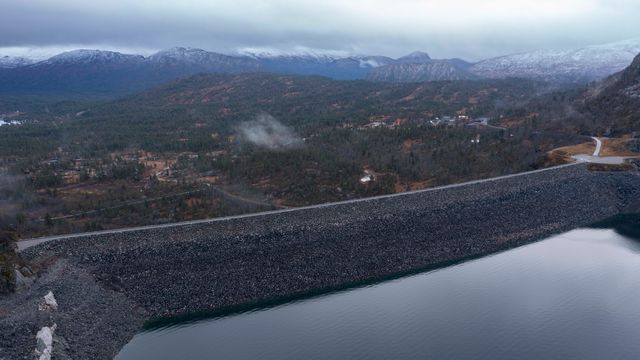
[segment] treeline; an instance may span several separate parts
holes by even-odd
[[[0,128],[0,166],[21,180],[4,193],[9,206],[0,207],[0,212],[10,213],[22,234],[57,233],[172,221],[257,210],[212,193],[191,193],[203,188],[202,177],[215,177],[218,183],[245,190],[252,196],[289,206],[296,206],[391,193],[418,187],[439,185],[527,170],[537,166],[547,149],[577,141],[571,134],[558,137],[547,131],[540,132],[546,121],[544,109],[536,108],[538,115],[531,117],[524,104],[540,89],[540,84],[522,80],[458,81],[405,84],[389,84],[360,81],[335,81],[320,77],[284,76],[261,74],[203,75],[163,85],[144,93],[114,101],[87,103],[81,101],[49,103],[49,112],[37,110],[43,103],[32,104],[34,117],[20,125]],[[243,140],[238,126],[265,111],[303,140],[294,147],[270,150]],[[502,115],[527,118],[517,129],[505,130],[430,126],[428,119],[457,114],[498,118]],[[162,182],[148,169],[134,156],[125,158],[124,154],[137,154],[148,151],[160,161],[170,158],[179,160],[170,168],[172,175]],[[120,206],[136,199],[147,199],[188,191],[191,195]],[[363,128],[375,119],[383,119],[385,125],[378,128]],[[361,183],[360,178],[369,173],[373,175],[372,181]],[[564,100],[558,99],[549,106],[560,108]],[[76,217],[63,218],[71,214],[83,214]]]

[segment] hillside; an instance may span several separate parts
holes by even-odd
[[[543,50],[504,56],[480,61],[469,68],[470,72],[481,78],[496,78],[519,77],[559,83],[584,83],[604,78],[622,70],[630,64],[633,59],[640,51],[640,38],[607,44],[591,46],[577,49],[555,51],[551,50]]]
[[[477,79],[478,77],[470,73],[463,67],[446,60],[441,60],[422,63],[400,63],[383,66],[372,69],[367,78],[373,81],[398,82],[417,82],[432,81],[455,80],[466,80]]]
[[[541,158],[552,148],[584,141],[573,135],[536,132],[531,119],[521,115],[518,127],[503,129],[472,124],[473,118],[499,118],[541,90],[538,83],[523,80],[453,81],[396,84],[362,81],[335,81],[324,77],[258,74],[200,75],[167,83],[144,92],[107,103],[72,103],[45,111],[8,114],[18,125],[3,126],[0,132],[0,157],[8,174],[16,178],[5,192],[7,212],[21,219],[20,232],[32,234],[75,231],[175,221],[386,194],[527,170],[539,166]]]
[[[620,133],[625,132],[640,131],[640,55],[637,55],[632,64],[623,71],[614,75],[603,81],[594,85],[588,89],[584,96],[583,103],[584,111],[594,119],[601,121],[607,131]]]

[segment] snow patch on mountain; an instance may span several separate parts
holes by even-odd
[[[198,48],[184,47],[174,47],[164,50],[162,50],[150,56],[149,59],[153,61],[161,61],[167,59],[178,60],[185,61],[193,63],[197,63],[208,60],[213,53]]]
[[[397,82],[415,82],[432,81],[455,80],[469,80],[476,77],[446,60],[432,60],[431,62],[425,63],[396,63],[376,68],[369,73],[367,79],[374,81]]]
[[[640,38],[607,44],[590,46],[572,50],[543,50],[504,56],[482,61],[471,66],[470,71],[476,75],[487,78],[496,78],[519,77],[536,79],[557,82],[581,82],[597,80],[622,70],[630,64],[633,59],[640,51]]]
[[[253,57],[257,59],[297,58],[301,58],[309,60],[315,60],[319,62],[327,62],[352,56],[349,52],[340,50],[329,50],[317,49],[306,47],[297,47],[289,51],[284,51],[273,48],[265,47],[244,47],[236,50],[234,54]]]
[[[0,56],[0,68],[15,68],[27,65],[34,63],[35,62],[31,59],[24,57],[4,56]]]
[[[124,54],[117,52],[100,50],[84,49],[76,50],[65,52],[52,57],[42,62],[46,64],[76,64],[99,63],[110,63],[137,60],[144,60],[144,56],[139,55]]]

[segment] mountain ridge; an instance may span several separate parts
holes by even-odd
[[[264,54],[244,54],[228,55],[191,47],[175,47],[163,50],[149,56],[126,54],[113,51],[81,49],[62,53],[45,60],[31,63],[28,59],[0,58],[0,92],[30,93],[35,92],[54,92],[123,94],[142,90],[169,80],[186,77],[199,73],[238,73],[267,72],[279,74],[317,75],[339,80],[365,79],[370,81],[401,82],[412,82],[506,78],[514,77],[559,84],[582,84],[601,79],[625,68],[632,61],[632,51],[640,52],[640,38],[625,41],[564,51],[541,51],[504,56],[471,63],[461,59],[433,59],[426,52],[416,51],[396,59],[384,56],[312,54],[282,55]]]
[[[576,49],[564,50],[540,50],[496,57],[478,62],[472,65],[468,71],[480,77],[489,78],[520,77],[545,81],[557,81],[569,83],[585,83],[605,78],[610,75],[623,70],[630,64],[636,54],[640,53],[640,38],[605,44],[588,46]]]

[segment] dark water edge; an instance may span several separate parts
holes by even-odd
[[[244,313],[258,311],[276,307],[289,303],[307,300],[316,297],[334,294],[372,286],[388,281],[392,281],[406,277],[444,269],[470,261],[510,251],[519,247],[519,245],[496,252],[490,252],[461,258],[454,261],[441,262],[409,271],[396,273],[366,281],[345,283],[338,286],[313,290],[288,296],[262,300],[258,302],[240,304],[233,306],[229,306],[214,310],[206,310],[182,315],[150,319],[144,324],[143,331],[149,331],[207,320],[211,320]],[[621,214],[590,225],[588,228],[599,229],[611,229],[624,236],[640,241],[640,213],[635,214]],[[550,234],[532,242],[541,241],[555,234]]]
[[[313,309],[314,303],[321,303],[330,302],[337,298],[355,296],[360,292],[373,291],[384,287],[395,286],[400,283],[414,281],[419,278],[440,277],[453,272],[458,272],[467,267],[474,267],[481,263],[494,262],[509,258],[526,251],[540,257],[539,249],[557,244],[577,234],[588,239],[590,232],[599,243],[603,243],[602,234],[607,234],[616,245],[636,255],[640,254],[640,214],[625,214],[591,225],[592,232],[586,228],[576,230],[552,236],[541,241],[518,248],[504,251],[473,261],[464,260],[448,264],[439,264],[434,272],[434,268],[398,275],[374,282],[357,284],[350,284],[340,289],[328,292],[320,291],[315,294],[305,294],[305,296],[296,296],[286,299],[280,299],[225,309],[215,312],[192,314],[183,317],[157,320],[147,324],[145,331],[138,335],[130,344],[125,347],[117,359],[131,359],[127,355],[127,348],[136,343],[136,339],[140,337],[146,337],[162,336],[194,327],[203,326],[207,324],[225,323],[226,324],[241,323],[247,319],[258,318],[272,312],[287,314],[288,308],[294,309],[299,306]],[[575,250],[575,259],[573,252],[564,254],[567,263],[579,262],[578,256],[581,252],[588,254],[588,247],[593,245],[586,239],[586,251],[578,246]],[[517,284],[510,288],[506,287],[505,292],[513,291],[517,292],[521,285]],[[557,264],[549,264],[550,268],[557,267],[562,268],[568,265]],[[415,352],[406,356],[401,356],[398,358],[414,358]],[[616,267],[613,263],[609,270],[615,272]],[[620,358],[636,358],[627,356],[618,354]],[[378,329],[367,329],[374,334]],[[615,238],[615,234],[619,235],[625,239]],[[477,310],[483,311],[481,303]],[[558,254],[549,253],[552,258]],[[312,356],[312,358],[324,358],[321,356]],[[420,331],[419,325],[413,330]],[[503,348],[495,356],[502,354]],[[210,355],[216,358],[215,351]],[[411,293],[411,289],[403,289]],[[546,261],[543,255],[542,262]],[[495,275],[498,279],[501,274]],[[471,307],[479,304],[470,304]],[[547,241],[555,238],[553,242]],[[583,316],[589,317],[590,313]],[[536,339],[531,339],[534,344]],[[167,341],[171,341],[170,335]],[[349,326],[344,324],[340,326]]]
[[[613,217],[596,223],[590,226],[591,228],[598,229],[613,229],[617,233],[624,236],[640,241],[640,214],[620,214]]]
[[[443,262],[405,272],[396,273],[366,281],[346,283],[339,286],[314,290],[289,296],[263,300],[258,302],[241,304],[234,306],[229,306],[214,310],[206,310],[182,315],[150,319],[144,324],[143,331],[149,331],[207,320],[211,320],[239,314],[258,311],[276,307],[289,303],[307,300],[315,297],[334,294],[372,286],[388,281],[396,280],[406,277],[435,271],[458,265],[466,262],[509,251],[520,246],[516,246],[496,252],[485,253],[474,256],[463,257],[455,261]],[[587,228],[602,229],[612,229],[620,234],[640,241],[640,214],[621,214],[593,224]],[[536,240],[541,241],[554,234]]]

